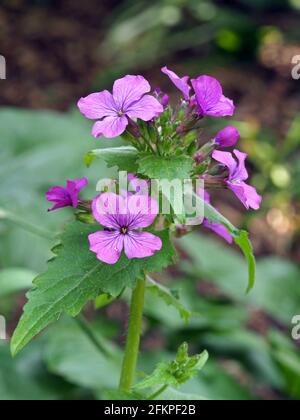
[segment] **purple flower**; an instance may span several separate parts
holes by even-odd
[[[230,147],[234,146],[238,141],[240,137],[240,133],[239,132],[236,128],[232,126],[228,126],[219,132],[215,138],[215,141],[218,146],[223,148]]]
[[[189,101],[190,97],[190,89],[191,89],[188,83],[189,79],[189,77],[187,76],[180,78],[177,74],[170,70],[165,66],[160,70],[169,77],[172,82],[182,93],[186,101]]]
[[[155,97],[145,94],[150,92],[151,88],[148,82],[141,76],[128,75],[123,78],[115,81],[113,87],[113,94],[106,90],[98,93],[93,93],[86,97],[79,100],[78,105],[81,113],[89,119],[98,120],[93,126],[92,133],[94,137],[104,136],[108,138],[113,138],[122,134],[125,130],[129,122],[128,118],[132,119],[139,118],[145,121],[149,121],[163,112],[163,107]]]
[[[234,243],[233,242],[233,238],[232,237],[226,228],[226,227],[221,224],[213,222],[210,222],[206,217],[203,222],[203,226],[211,230],[221,237],[227,242],[230,244]],[[205,201],[210,204],[211,202],[210,195],[205,190],[204,197]]]
[[[164,109],[168,106],[170,99],[169,95],[165,93],[159,88],[159,87],[155,89],[154,92],[155,95],[164,108]]]
[[[86,186],[88,185],[88,180],[85,178],[80,178],[82,179],[68,180],[66,188],[59,186],[55,186],[49,189],[49,190],[46,194],[47,201],[56,203],[52,208],[47,211],[52,211],[61,208],[71,206],[74,208],[78,208],[79,195],[80,191]]]
[[[143,179],[139,179],[135,174],[130,173],[128,174],[129,192],[132,193],[140,195],[149,195],[149,191],[151,187],[151,182],[148,180]]]
[[[159,211],[158,205],[156,201],[147,196],[133,195],[125,197],[119,196],[113,193],[104,193],[95,199],[92,206],[94,218],[107,229],[90,235],[89,234],[90,250],[96,254],[99,260],[108,264],[115,264],[121,256],[123,248],[128,259],[139,258],[145,258],[153,255],[162,248],[162,242],[160,238],[148,232],[141,232],[140,229],[146,228],[153,224]]]
[[[243,182],[248,179],[248,173],[245,166],[245,161],[248,155],[237,150],[234,150],[235,157],[229,152],[218,151],[214,151],[212,156],[214,159],[228,168],[229,172],[228,178],[226,179],[226,183],[229,189],[231,189],[248,210],[250,208],[258,210],[262,201],[262,197],[258,194],[255,188]]]
[[[199,115],[203,117],[206,116],[218,117],[233,116],[235,108],[233,101],[225,97],[223,93],[222,87],[219,81],[212,77],[204,75],[192,80],[192,84],[195,92],[195,97],[199,113]]]

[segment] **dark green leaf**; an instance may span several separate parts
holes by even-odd
[[[47,272],[38,276],[34,282],[35,288],[28,294],[28,302],[25,307],[23,315],[12,339],[11,345],[13,354],[17,353],[36,335],[48,325],[58,319],[63,312],[76,317],[88,301],[96,298],[102,293],[107,293],[113,296],[118,296],[125,287],[134,287],[137,279],[146,272],[153,272],[160,271],[173,262],[175,252],[167,231],[155,233],[163,240],[163,249],[153,256],[145,259],[134,259],[130,260],[123,254],[118,263],[114,265],[108,265],[99,261],[94,253],[89,251],[88,235],[100,229],[99,225],[86,225],[79,222],[74,222],[68,226],[61,239],[61,245],[55,248],[57,254],[49,263]]]
[[[138,159],[139,173],[144,175],[151,179],[172,181],[177,179],[181,180],[190,179],[192,173],[193,167],[193,159],[186,156],[182,156],[162,157],[151,154],[143,155]]]
[[[160,297],[167,305],[172,306],[176,309],[182,318],[183,319],[184,319],[186,323],[188,323],[192,315],[192,314],[180,301],[177,297],[172,294],[172,291],[166,287],[156,282],[151,278],[148,275],[147,278],[148,282],[147,287],[147,291],[148,291]]]
[[[85,157],[85,162],[88,167],[93,163],[95,159],[100,159],[104,160],[109,168],[117,166],[120,171],[135,172],[137,171],[137,163],[138,151],[134,147],[128,146],[122,146],[124,147],[107,148],[103,149],[99,149],[93,150],[87,153]]]

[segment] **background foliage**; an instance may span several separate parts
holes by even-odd
[[[60,232],[71,214],[67,209],[48,216],[44,193],[51,185],[64,183],[66,178],[89,176],[92,192],[95,181],[116,171],[97,160],[88,170],[81,157],[92,148],[119,145],[120,141],[93,141],[89,134],[90,124],[81,117],[75,108],[76,100],[92,90],[107,87],[118,76],[128,73],[143,73],[152,83],[170,91],[172,87],[158,69],[166,63],[180,73],[195,75],[207,72],[221,79],[229,96],[235,98],[239,109],[233,123],[242,131],[241,147],[248,151],[253,181],[265,198],[262,211],[246,213],[229,193],[217,197],[216,206],[236,224],[249,229],[258,257],[257,287],[246,297],[244,293],[247,276],[245,264],[238,252],[204,231],[178,241],[181,258],[179,264],[157,279],[182,297],[183,306],[175,307],[171,296],[167,299],[154,289],[147,299],[140,367],[142,380],[162,360],[173,360],[177,348],[184,341],[189,342],[192,353],[200,353],[205,347],[210,353],[210,360],[202,372],[179,390],[170,389],[162,398],[247,399],[300,399],[300,362],[299,343],[291,339],[291,318],[300,313],[299,258],[299,205],[300,143],[299,82],[291,79],[291,58],[300,52],[299,1],[237,0],[228,1],[190,0],[90,1],[80,5],[77,1],[3,1],[0,8],[1,35],[1,52],[9,64],[7,81],[1,81],[0,103],[1,150],[0,158],[0,313],[7,317],[9,335],[13,331],[25,300],[24,294],[37,274],[45,270],[55,232]],[[128,306],[125,300],[96,309],[90,304],[83,314],[91,325],[87,332],[85,321],[63,318],[26,348],[16,359],[12,360],[7,343],[0,342],[0,399],[88,399],[113,398],[112,389],[117,385],[125,327],[123,319]],[[220,127],[209,121],[212,133]],[[190,324],[183,321],[191,316]]]

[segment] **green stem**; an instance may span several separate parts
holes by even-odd
[[[144,136],[142,136],[143,139],[146,144],[150,150],[153,154],[156,154],[156,152],[151,143],[151,140],[146,139],[146,137]]]
[[[148,397],[147,396],[147,400],[154,400],[165,391],[168,389],[169,385],[164,385],[160,388],[154,393]]]
[[[139,279],[136,287],[132,294],[129,322],[125,351],[120,381],[119,389],[128,392],[131,390],[134,380],[140,344],[140,338],[142,326],[142,320],[144,303],[145,287],[145,279]]]

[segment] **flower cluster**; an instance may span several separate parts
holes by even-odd
[[[190,157],[194,163],[191,173],[191,178],[204,180],[205,190],[204,196],[207,203],[211,203],[210,189],[230,189],[247,209],[259,209],[262,199],[254,188],[246,183],[248,176],[245,164],[247,155],[238,150],[226,151],[222,149],[235,147],[240,137],[238,129],[230,124],[206,141],[202,140],[201,123],[205,117],[233,117],[235,110],[234,102],[225,96],[220,82],[214,78],[206,75],[193,79],[187,76],[181,77],[166,67],[162,67],[162,71],[178,89],[181,95],[179,106],[173,108],[170,104],[170,97],[159,88],[152,90],[147,80],[141,76],[129,75],[115,81],[111,93],[107,90],[89,95],[80,99],[78,105],[80,112],[87,118],[95,121],[92,130],[92,135],[97,138],[102,136],[111,139],[121,135],[138,153],[157,156],[163,160],[179,156]],[[160,212],[158,203],[148,195],[148,178],[139,174],[129,174],[129,181],[135,192],[119,191],[119,195],[108,192],[101,194],[89,202],[80,200],[79,193],[88,182],[85,178],[67,182],[67,188],[53,187],[46,194],[47,200],[55,203],[51,211],[62,207],[71,206],[92,214],[94,221],[99,223],[103,229],[89,236],[90,250],[96,254],[98,259],[107,264],[115,264],[121,257],[123,250],[128,259],[150,257],[162,248],[161,239],[153,232],[156,220]],[[213,231],[225,239],[228,243],[232,243],[232,237],[224,226],[204,218],[203,226]],[[168,218],[164,225],[170,228],[175,225],[180,229],[186,229],[174,219]]]

